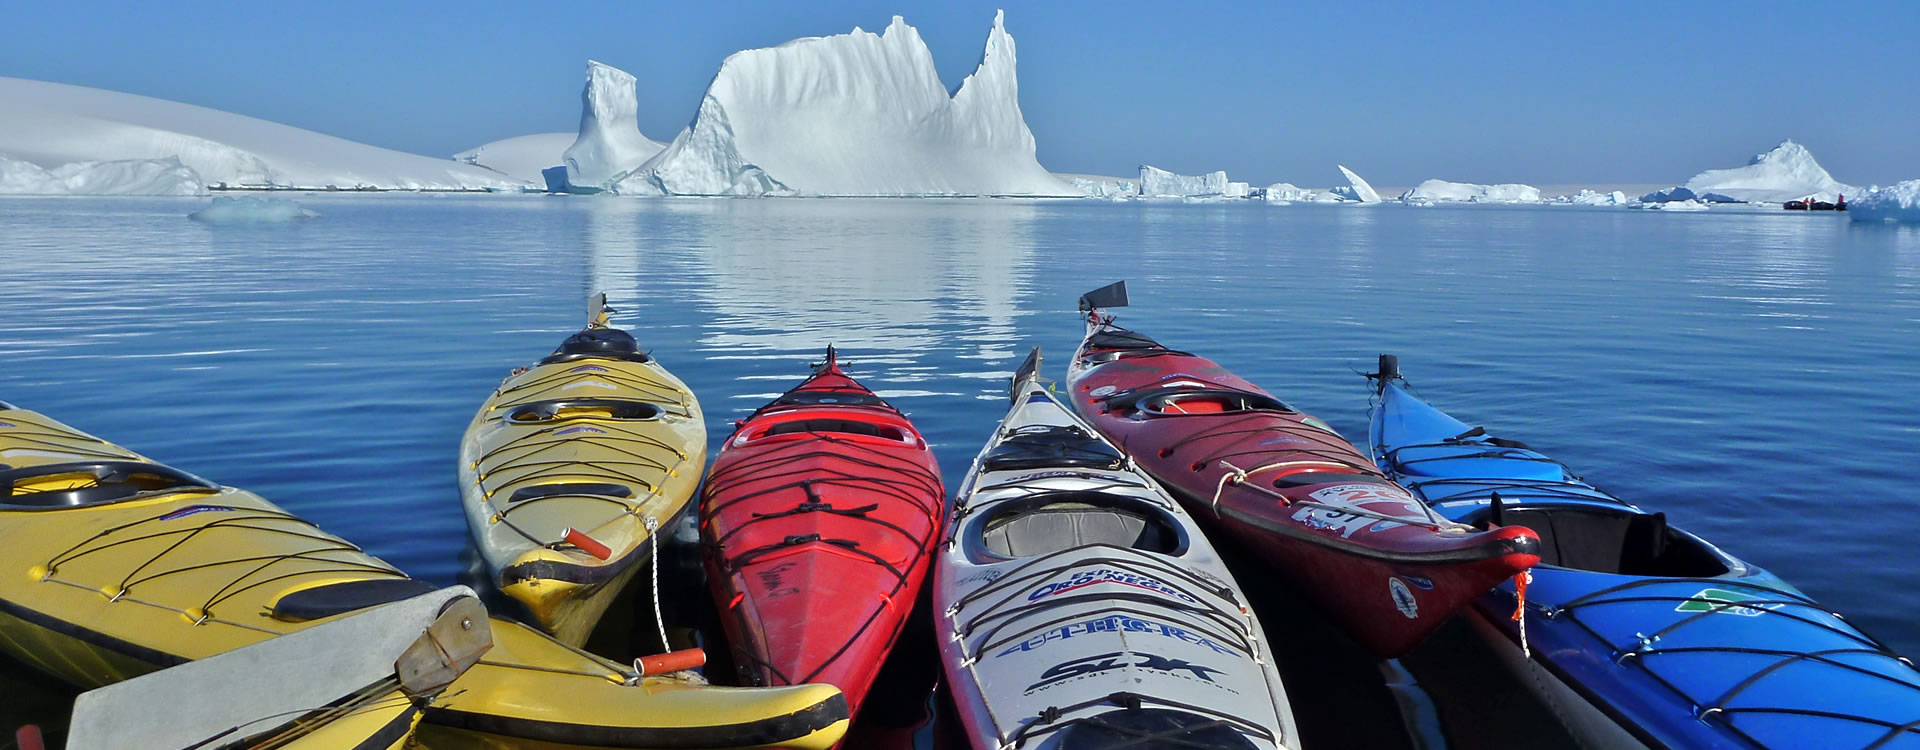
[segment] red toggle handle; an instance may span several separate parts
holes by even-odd
[[[21,750],[46,750],[40,728],[33,724],[27,724],[18,728],[15,735],[16,743]]]
[[[698,647],[642,657],[636,662],[641,675],[654,675],[687,670],[702,667],[706,662],[704,651]]]
[[[610,559],[612,552],[610,548],[582,532],[570,528],[565,531],[563,536],[564,540],[585,552],[601,560]]]

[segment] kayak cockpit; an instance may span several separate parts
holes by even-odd
[[[217,493],[219,486],[187,473],[153,462],[123,461],[90,461],[47,464],[0,471],[0,508],[31,510],[81,507],[106,504],[167,492],[187,490]]]
[[[1108,411],[1125,416],[1130,410],[1141,416],[1158,417],[1203,414],[1232,414],[1252,412],[1276,412],[1288,414],[1299,413],[1293,407],[1269,395],[1225,388],[1165,386],[1151,389],[1113,395],[1106,400]]]
[[[1001,503],[973,527],[979,548],[994,557],[1010,559],[1048,554],[1091,545],[1106,545],[1175,556],[1183,554],[1188,543],[1181,526],[1162,509],[1130,496],[1104,492],[1067,490],[1041,493]]]
[[[1593,505],[1541,506],[1489,509],[1466,520],[1480,527],[1490,522],[1503,526],[1524,526],[1539,534],[1540,564],[1602,573],[1641,576],[1706,578],[1727,575],[1733,570],[1721,553],[1700,539],[1669,526],[1664,513],[1643,513],[1627,507],[1609,508]]]
[[[1075,425],[1033,425],[1013,430],[982,458],[981,471],[1013,471],[1060,467],[1082,467],[1115,470],[1124,465],[1125,457],[1109,444]]]

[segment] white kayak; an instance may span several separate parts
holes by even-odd
[[[935,566],[934,603],[946,677],[971,745],[978,749],[1012,749],[1208,747],[1243,750],[1299,747],[1292,711],[1260,626],[1218,555],[1182,508],[1117,450],[1055,400],[1037,381],[1038,348],[1012,379],[1012,408],[979,454],[955,498],[949,537]]]

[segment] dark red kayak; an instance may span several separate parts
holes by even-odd
[[[840,370],[831,347],[812,377],[743,420],[722,447],[704,485],[700,515],[709,579],[738,666],[746,684],[771,685],[826,683],[840,687],[855,712],[897,638],[926,578],[944,514],[944,489],[930,447],[902,413]]]
[[[1082,297],[1088,333],[1068,373],[1074,409],[1174,493],[1203,521],[1241,547],[1260,556],[1275,572],[1318,603],[1327,615],[1362,645],[1382,657],[1398,656],[1414,646],[1452,613],[1492,587],[1538,563],[1538,538],[1531,530],[1517,526],[1481,531],[1442,519],[1378,471],[1371,462],[1323,422],[1293,408],[1207,359],[1167,348],[1139,333],[1118,327],[1102,308],[1124,306],[1124,281]]]

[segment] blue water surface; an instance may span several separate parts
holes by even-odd
[[[1920,566],[1912,565],[1920,474],[1920,230],[1849,224],[1844,216],[1716,211],[1694,214],[1554,207],[1294,207],[975,200],[658,200],[380,195],[296,197],[321,217],[285,225],[209,226],[186,218],[204,199],[0,199],[0,396],[184,469],[257,492],[421,577],[452,583],[467,539],[454,477],[458,441],[474,410],[508,371],[542,356],[582,322],[588,292],[606,290],[625,325],[700,396],[716,447],[733,421],[798,380],[827,343],[838,345],[852,372],[909,412],[932,442],[953,485],[1003,411],[1004,378],[1032,344],[1048,351],[1047,374],[1058,378],[1082,330],[1073,310],[1079,292],[1127,278],[1135,298],[1120,322],[1223,364],[1355,438],[1365,433],[1366,372],[1379,352],[1395,352],[1419,392],[1465,421],[1535,445],[1600,485],[1778,573],[1907,653],[1920,651]]]

